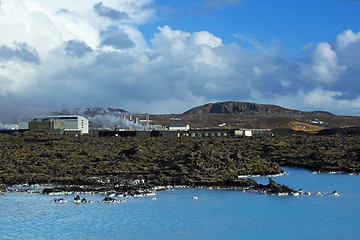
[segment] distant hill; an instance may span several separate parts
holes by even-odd
[[[187,111],[183,114],[151,114],[149,115],[137,113],[133,114],[121,108],[91,108],[69,109],[51,113],[55,115],[80,114],[88,118],[94,126],[103,119],[103,126],[108,126],[109,123],[115,123],[120,126],[121,119],[115,118],[119,115],[132,115],[133,119],[145,120],[148,116],[151,124],[154,125],[169,126],[175,124],[189,124],[192,129],[201,129],[205,128],[216,129],[270,129],[280,131],[276,134],[290,135],[288,134],[299,134],[299,132],[307,132],[316,133],[324,129],[332,129],[330,132],[326,131],[319,133],[324,135],[329,134],[342,134],[355,135],[354,131],[351,132],[342,130],[340,132],[333,130],[339,128],[360,127],[360,117],[354,116],[337,116],[329,112],[321,111],[304,111],[289,109],[274,105],[259,104],[246,102],[238,102],[231,101],[227,102],[210,103],[202,106],[195,107]]]
[[[229,114],[252,115],[261,115],[284,116],[305,116],[309,115],[330,116],[335,116],[332,113],[323,111],[311,111],[311,112],[288,109],[275,105],[258,104],[254,103],[246,102],[240,102],[229,101],[223,102],[211,103],[193,108],[185,112],[184,114],[201,114],[216,113]]]

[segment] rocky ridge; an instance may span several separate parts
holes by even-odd
[[[231,114],[254,115],[262,115],[285,116],[304,116],[309,115],[330,116],[334,116],[331,113],[323,111],[313,111],[309,112],[289,109],[274,105],[259,104],[247,102],[240,102],[229,101],[223,102],[211,103],[193,108],[183,113],[186,114],[197,114],[220,113]]]
[[[288,192],[287,188],[282,188],[271,181],[269,186],[262,186],[251,180],[238,178],[244,175],[259,175],[263,176],[280,174],[284,172],[280,166],[290,166],[301,167],[316,171],[336,172],[360,174],[360,152],[358,148],[360,140],[357,136],[317,136],[311,135],[301,136],[263,136],[248,138],[223,137],[203,138],[182,138],[178,139],[160,138],[126,138],[86,136],[77,137],[48,135],[44,133],[24,132],[11,134],[0,134],[0,183],[1,189],[6,189],[5,185],[18,184],[48,184],[59,186],[59,192],[84,192],[91,191],[123,193],[132,195],[143,194],[157,186],[174,186],[213,187],[273,191]]]

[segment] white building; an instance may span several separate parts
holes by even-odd
[[[271,129],[239,129],[234,131],[234,136],[245,136],[250,137],[256,135],[264,135],[269,134],[271,133]]]
[[[252,130],[248,130],[242,129],[240,130],[235,130],[234,133],[235,136],[252,136]]]
[[[252,136],[253,136],[253,131],[251,130],[244,130],[244,135],[249,137]]]
[[[186,131],[190,130],[190,126],[187,124],[177,124],[173,125],[170,125],[169,127],[169,131]]]
[[[35,118],[26,125],[25,123],[20,122],[20,126],[24,127],[28,126],[28,129],[32,130],[30,126],[32,125],[34,126],[43,128],[44,127],[50,126],[49,129],[54,129],[54,125],[56,129],[63,128],[64,133],[65,132],[78,132],[81,134],[88,134],[89,132],[89,123],[88,119],[82,116],[76,115],[61,115],[59,116],[43,116],[37,117]],[[62,123],[62,124],[53,124],[47,125],[45,124],[41,125],[41,123],[47,123],[49,122]],[[37,124],[29,124],[31,123],[39,123]]]
[[[29,129],[29,121],[24,120],[20,120],[19,123],[19,129]]]

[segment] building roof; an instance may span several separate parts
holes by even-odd
[[[68,119],[78,119],[79,117],[86,118],[80,115],[58,115],[56,116],[39,116],[33,119],[65,119],[63,120]]]
[[[174,125],[170,125],[170,127],[187,127],[190,125],[186,124],[172,124]]]

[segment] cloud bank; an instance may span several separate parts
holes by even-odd
[[[276,104],[286,107],[304,110],[327,110],[336,114],[357,115],[360,108],[360,32],[345,30],[327,42],[311,43],[305,46],[301,57],[288,57],[280,54],[278,45],[263,45],[251,36],[245,36],[240,33],[236,33],[233,44],[223,44],[222,38],[206,31],[198,32],[188,32],[165,25],[159,27],[150,40],[146,40],[138,27],[156,18],[156,11],[151,0],[129,0],[125,1],[109,0],[98,1],[90,0],[67,1],[61,0],[2,0],[0,34],[0,122],[10,122],[19,117],[35,112],[65,108],[88,107],[118,107],[133,111],[156,113],[181,113],[194,106],[210,102],[229,100]],[[203,1],[210,6],[217,7],[239,4],[241,1]],[[241,46],[243,42],[255,45],[252,51]]]

